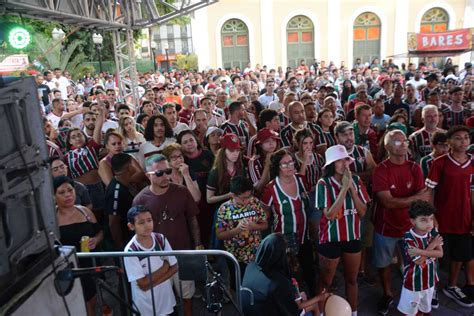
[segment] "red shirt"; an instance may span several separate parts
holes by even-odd
[[[401,165],[393,164],[388,158],[375,167],[372,182],[374,196],[378,199],[376,192],[389,191],[393,197],[398,198],[410,197],[424,188],[424,178],[420,166],[412,161],[406,161]],[[378,201],[376,205],[375,218],[375,231],[381,235],[389,237],[400,238],[412,227],[408,213],[408,207],[404,208],[386,208]]]
[[[189,125],[193,112],[193,111],[182,108],[180,112],[178,113],[179,121],[188,125]]]
[[[474,173],[474,158],[471,154],[468,160],[462,164],[455,160],[449,153],[434,160],[428,176],[426,180],[426,186],[430,188],[435,189],[434,204],[437,210],[436,217],[439,224],[439,230],[441,233],[462,234],[468,234],[471,229],[471,192],[474,188],[474,182],[472,177]]]

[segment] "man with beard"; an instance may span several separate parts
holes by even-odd
[[[159,232],[167,236],[173,250],[178,250],[203,249],[200,238],[200,232],[198,223],[196,216],[199,212],[197,205],[194,201],[192,196],[187,188],[183,186],[175,184],[170,181],[171,169],[165,157],[159,153],[146,159],[146,174],[151,184],[142,190],[133,200],[133,206],[143,205],[150,210],[154,220],[154,232]],[[179,294],[179,287],[181,282],[185,313],[186,316],[192,316],[192,300],[195,290],[194,281],[180,281],[177,273],[172,278],[173,285]]]
[[[94,130],[97,117],[95,113],[91,111],[86,113],[85,112],[83,119],[84,131],[88,137],[92,137],[93,136],[93,132]]]
[[[442,131],[442,129],[438,128],[439,117],[439,113],[438,109],[436,105],[429,104],[425,106],[422,110],[422,120],[425,126],[423,127],[412,134],[409,138],[411,142],[412,150],[412,154],[415,159],[418,163],[422,157],[429,155],[432,151],[432,147],[431,143],[432,135],[435,131]]]

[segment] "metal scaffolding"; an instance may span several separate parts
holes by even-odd
[[[138,82],[134,50],[133,30],[147,28],[157,24],[165,23],[171,20],[188,14],[196,10],[218,2],[218,0],[0,0],[0,14],[18,14],[22,16],[50,21],[97,30],[109,31],[113,32],[113,40],[117,79],[121,96],[125,101],[131,97],[134,105],[138,105],[139,98],[136,87]]]

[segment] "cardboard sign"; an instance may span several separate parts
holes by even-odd
[[[472,45],[472,38],[471,29],[460,29],[451,31],[435,33],[408,33],[408,51],[453,51],[471,49]]]

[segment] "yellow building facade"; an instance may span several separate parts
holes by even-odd
[[[385,59],[389,56],[407,53],[407,32],[433,31],[437,32],[463,28],[474,27],[474,0],[431,1],[427,0],[220,0],[219,2],[195,12],[192,21],[192,32],[194,51],[199,56],[199,69],[210,68],[239,66],[243,69],[249,61],[253,68],[256,64],[265,65],[271,68],[293,66],[303,57],[309,65],[315,59],[319,61],[332,61],[338,65],[342,62],[351,67],[357,58],[361,58],[362,62],[370,62],[374,58]],[[472,58],[470,52],[453,59],[455,63],[462,64]],[[393,58],[396,63],[407,62],[407,58]]]

